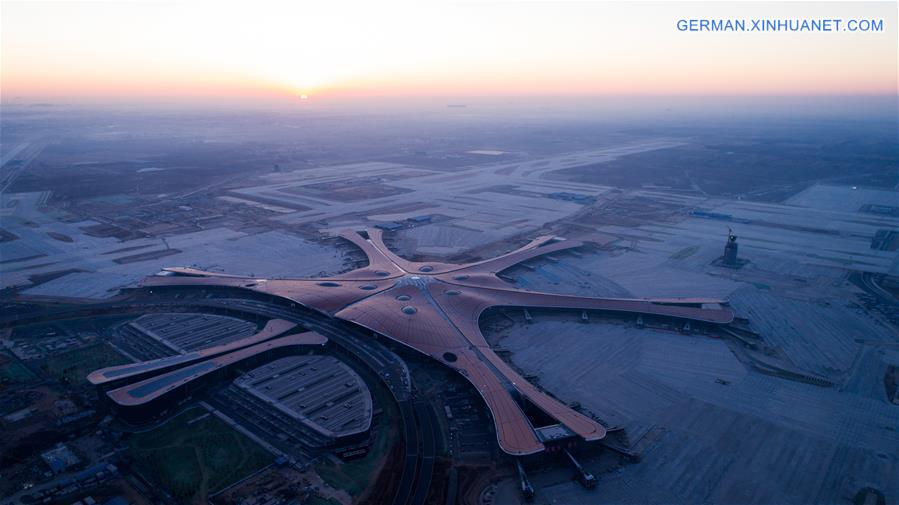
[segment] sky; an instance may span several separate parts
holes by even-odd
[[[495,1],[419,1],[412,3],[385,1],[212,1],[60,2],[3,0],[0,6],[0,82],[3,101],[123,102],[147,100],[199,101],[216,100],[276,103],[305,96],[309,100],[380,97],[589,96],[760,96],[895,95],[897,91],[897,3],[802,2],[779,3]],[[821,18],[884,19],[882,33],[689,33],[676,30],[679,19],[777,18],[814,19]]]

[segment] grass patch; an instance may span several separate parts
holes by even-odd
[[[156,482],[175,497],[182,499],[198,499],[205,502],[207,496],[254,472],[271,463],[273,457],[257,444],[202,408],[196,407],[185,411],[151,431],[131,435],[128,441],[129,445],[128,453],[137,468],[148,478]]]
[[[372,388],[374,405],[382,405],[384,411],[380,416],[377,423],[372,426],[373,441],[369,452],[365,457],[345,462],[336,462],[332,459],[322,459],[316,466],[316,471],[327,484],[336,489],[344,490],[354,497],[360,496],[377,477],[376,470],[388,453],[398,432],[393,422],[399,419],[399,414],[393,400],[379,383],[378,385]]]
[[[303,505],[342,505],[339,501],[329,498],[325,498],[317,495],[314,495],[307,500]]]
[[[31,382],[37,379],[37,376],[29,369],[21,363],[13,358],[0,354],[0,382],[4,382],[16,384],[21,384]]]
[[[100,368],[130,363],[129,359],[119,353],[107,343],[102,342],[48,358],[44,363],[44,367],[49,375],[59,380],[66,379],[71,385],[75,386],[87,384],[87,375],[91,372]]]

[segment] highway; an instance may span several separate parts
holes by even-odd
[[[0,193],[4,193],[13,185],[16,180],[26,169],[33,160],[42,152],[46,145],[43,141],[34,143],[24,142],[4,153],[0,159]],[[14,158],[18,160],[15,164],[11,163]]]
[[[415,418],[411,400],[406,400],[399,403],[403,427],[403,436],[405,448],[404,457],[404,463],[400,481],[392,505],[405,505],[409,502],[412,495],[415,482],[416,471],[419,464],[418,450],[419,448],[418,431],[418,425]]]
[[[415,413],[420,425],[418,431],[422,438],[421,449],[421,455],[417,477],[415,481],[415,491],[412,497],[411,505],[422,505],[426,502],[433,474],[436,452],[436,439],[435,430],[439,429],[434,414],[433,410],[429,404],[423,401],[415,401],[414,406]]]
[[[894,296],[883,288],[878,284],[874,275],[869,272],[863,272],[859,277],[859,285],[869,293],[892,305],[896,305],[899,304]]]
[[[849,277],[850,281],[860,288],[865,291],[870,300],[864,300],[866,307],[881,314],[885,320],[884,322],[888,324],[899,327],[899,299],[890,292],[879,285],[880,276],[867,272],[852,272]]]

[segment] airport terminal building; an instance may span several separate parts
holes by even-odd
[[[365,442],[368,438],[373,414],[372,397],[363,379],[346,364],[334,357],[325,355],[305,355],[280,358],[241,375],[227,391],[231,407],[239,411],[241,415],[253,421],[255,426],[265,431],[287,437],[286,441],[316,448],[324,448]]]

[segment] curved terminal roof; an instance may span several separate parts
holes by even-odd
[[[372,399],[368,388],[362,378],[346,364],[332,356],[312,355],[285,357],[252,370],[235,380],[235,385],[266,403],[323,435],[333,439],[366,432],[370,428],[372,417]]]
[[[267,322],[263,329],[252,336],[225,344],[187,353],[143,362],[121,365],[99,369],[90,373],[87,378],[90,383],[96,386],[126,379],[137,379],[210,358],[262,342],[284,333],[296,327],[295,323],[280,319],[274,319]]]
[[[156,276],[145,279],[145,286],[180,286],[193,285],[238,287],[280,296],[332,316],[356,323],[430,356],[459,372],[479,391],[492,415],[500,447],[509,454],[520,455],[536,453],[545,449],[543,439],[525,413],[519,398],[526,399],[569,431],[586,440],[601,440],[607,432],[600,423],[570,408],[529,383],[494,353],[480,332],[478,321],[483,311],[492,306],[585,309],[637,315],[648,315],[714,324],[729,324],[735,316],[725,300],[700,298],[680,298],[634,299],[582,297],[535,292],[513,288],[496,276],[501,271],[534,257],[579,246],[582,242],[565,240],[550,236],[538,237],[520,249],[492,259],[461,265],[433,262],[414,262],[399,257],[385,246],[381,230],[371,229],[367,239],[352,230],[340,235],[359,246],[370,260],[367,267],[329,278],[288,280],[249,279],[196,270],[167,269],[178,275]]]
[[[147,404],[173,391],[186,386],[212,372],[238,364],[247,359],[252,358],[264,352],[282,348],[298,346],[321,346],[328,342],[326,337],[314,332],[306,332],[278,338],[260,343],[201,361],[124,386],[107,392],[107,396],[115,403],[120,406],[131,407]]]
[[[220,315],[191,313],[153,313],[141,316],[128,324],[135,329],[179,353],[184,353],[223,344],[245,338],[255,333],[257,328],[256,323],[232,317]]]

